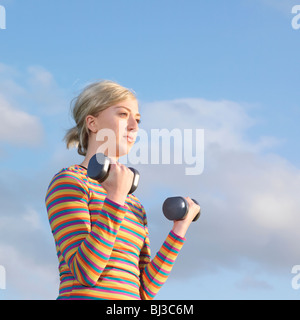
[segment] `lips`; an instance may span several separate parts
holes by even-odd
[[[124,137],[128,139],[126,140],[130,143],[131,143],[135,142],[135,138],[136,140],[135,136],[131,135],[128,135]]]

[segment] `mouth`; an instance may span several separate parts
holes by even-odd
[[[135,137],[133,136],[128,135],[126,136],[125,137],[129,143],[134,143],[135,141]]]

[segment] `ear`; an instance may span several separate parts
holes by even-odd
[[[94,133],[97,133],[98,129],[97,127],[96,118],[94,116],[90,115],[89,114],[86,118],[86,125],[89,130],[90,131]]]

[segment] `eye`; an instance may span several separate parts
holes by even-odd
[[[128,115],[129,114],[125,112],[123,113],[118,114],[123,117],[127,117]],[[140,119],[136,119],[136,121],[139,125],[141,122],[141,120]]]

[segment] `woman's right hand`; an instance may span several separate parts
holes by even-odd
[[[121,205],[124,205],[127,195],[131,188],[134,175],[132,171],[127,167],[119,162],[115,162],[110,164],[109,174],[105,181],[101,183],[101,184],[107,192],[107,197],[111,200]]]

